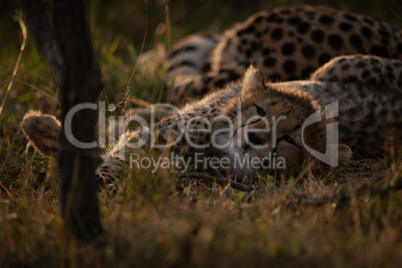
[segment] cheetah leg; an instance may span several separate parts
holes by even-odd
[[[60,121],[51,115],[43,114],[38,111],[29,111],[24,117],[21,125],[23,132],[28,139],[30,144],[32,144],[42,155],[47,156],[54,157],[59,148],[58,137],[61,130],[62,129]],[[103,158],[103,162],[96,172],[97,179],[100,186],[115,190],[118,188],[114,185],[121,169],[121,163],[118,157],[117,147],[115,147]],[[133,133],[128,135],[132,140],[134,137]]]
[[[23,132],[35,149],[39,151],[42,155],[47,156],[51,156],[55,154],[59,148],[58,137],[61,130],[61,122],[51,115],[43,114],[37,111],[30,111],[26,113],[21,124]]]
[[[114,191],[118,191],[118,183],[120,175],[122,162],[123,161],[130,159],[130,153],[136,153],[142,156],[146,154],[146,149],[150,135],[149,128],[144,127],[134,131],[128,131],[121,136],[118,143],[112,148],[107,152],[103,159],[102,163],[99,167],[96,172],[99,184],[103,187]]]
[[[117,191],[119,187],[118,185],[122,161],[130,159],[130,154],[135,153],[141,156],[146,155],[146,151],[151,137],[151,130],[146,127],[142,127],[136,130],[125,132],[120,138],[118,143],[105,154],[102,162],[96,171],[96,176],[100,186],[109,190]],[[25,115],[21,125],[23,132],[36,149],[44,156],[54,156],[59,148],[58,141],[58,136],[61,130],[61,123],[53,116],[43,114],[37,111],[30,111]],[[161,125],[157,123],[154,133],[155,139],[163,143],[177,136],[171,137],[173,132],[173,125],[163,126],[163,131],[160,130]]]

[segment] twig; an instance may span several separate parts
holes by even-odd
[[[318,207],[328,203],[334,204],[336,212],[350,206],[351,197],[342,192],[332,196],[326,195],[320,198],[309,198],[303,194],[297,194],[293,193],[294,198],[296,198],[296,202],[293,200],[289,200],[291,206],[296,203]],[[402,190],[402,178],[399,178],[397,182],[393,185],[389,185],[383,188],[377,188],[372,184],[367,185],[363,185],[356,190],[355,195],[358,197],[366,193],[370,194],[372,196],[379,196],[384,199],[388,194],[395,191]]]
[[[246,192],[250,192],[256,189],[256,188],[249,186],[244,185],[231,180],[230,178],[224,178],[223,176],[217,177],[202,173],[196,172],[187,173],[183,172],[184,173],[179,173],[178,172],[177,177],[181,178],[200,179],[204,181],[205,182],[210,182],[214,183],[215,182],[221,185],[221,186],[225,186],[228,182],[230,185],[233,189],[235,189]]]
[[[333,204],[336,211],[340,211],[350,206],[351,197],[342,192],[332,196],[325,195],[319,198],[312,198],[308,197],[304,194],[300,194],[292,193],[293,197],[287,200],[289,207],[294,207],[295,204],[301,204],[315,207],[319,207],[325,204]],[[230,178],[226,178],[220,175],[218,177],[198,172],[187,173],[183,172],[177,174],[177,177],[182,178],[199,179],[205,182],[217,183],[224,187],[228,182],[232,188],[238,190],[249,193],[253,192],[252,197],[260,197],[264,196],[254,187],[241,184],[231,180]],[[402,178],[399,178],[397,182],[393,186],[389,185],[383,188],[378,189],[371,184],[362,186],[356,191],[355,195],[360,196],[365,193],[369,193],[373,196],[379,195],[381,198],[385,198],[390,192],[402,190]]]
[[[152,108],[153,106],[154,110],[166,110],[160,107],[156,107],[151,103],[144,100],[139,99],[135,97],[132,97],[128,100],[131,102],[138,105],[143,107],[146,108]]]

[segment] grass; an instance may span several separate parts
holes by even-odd
[[[396,267],[402,262],[402,192],[393,191],[384,196],[357,190],[366,184],[378,189],[394,184],[402,175],[402,158],[385,158],[372,161],[359,161],[346,168],[318,177],[308,173],[301,178],[278,182],[266,177],[260,184],[264,197],[248,201],[244,194],[229,188],[186,180],[179,181],[171,174],[161,169],[154,174],[147,170],[138,170],[125,167],[122,178],[123,191],[115,196],[102,192],[98,194],[102,220],[106,233],[99,243],[83,245],[66,233],[59,213],[57,177],[54,160],[43,158],[31,148],[25,153],[26,140],[19,126],[24,113],[31,109],[38,109],[56,115],[59,108],[55,101],[41,94],[35,86],[57,97],[57,90],[48,68],[36,50],[29,37],[16,78],[24,83],[15,80],[0,117],[0,127],[4,133],[0,145],[0,267],[44,267],[173,266],[268,266],[353,267],[357,266],[378,267]],[[93,29],[94,44],[106,84],[102,99],[110,103],[118,103],[124,96],[127,88],[138,98],[155,101],[163,88],[162,71],[148,72],[137,65],[134,77],[130,78],[143,41],[146,26],[145,49],[153,47],[157,41],[169,46],[167,31],[162,27],[166,22],[163,3],[154,1],[147,4],[125,0],[120,3],[93,1],[89,6],[90,19]],[[171,21],[170,40],[175,40],[189,33],[204,29],[216,29],[221,30],[263,8],[282,4],[301,3],[303,1],[274,1],[268,5],[264,2],[255,1],[205,1],[168,3]],[[11,75],[18,56],[21,37],[17,34],[19,25],[10,18],[14,6],[9,3],[1,18],[5,35],[0,46],[0,86],[2,92],[7,88]],[[401,4],[396,1],[357,1],[349,3],[325,1],[330,5],[371,15],[385,20],[398,27],[402,26],[400,16],[394,12]],[[336,200],[319,206],[304,204],[295,194],[315,198],[335,196],[341,192],[351,197],[350,205],[340,211],[336,209]],[[114,115],[123,114],[125,107],[119,106]],[[175,189],[179,182],[182,192]]]

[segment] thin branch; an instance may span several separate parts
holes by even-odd
[[[342,192],[335,195],[331,196],[326,195],[319,198],[310,198],[303,194],[293,194],[293,199],[289,200],[290,207],[296,203],[310,206],[319,207],[325,204],[333,204],[336,211],[342,210],[350,206],[351,197],[346,194]],[[402,190],[402,178],[399,178],[397,182],[393,185],[388,185],[382,188],[378,188],[372,184],[366,185],[368,184],[363,185],[356,190],[354,196],[358,197],[364,194],[369,194],[372,196],[379,196],[384,199],[389,194],[395,191]]]
[[[316,207],[320,207],[326,204],[333,204],[336,211],[340,211],[346,208],[350,207],[350,203],[351,197],[342,192],[331,196],[327,195],[317,198],[308,197],[304,194],[299,194],[293,193],[291,197],[287,199],[288,207],[295,207],[295,205],[299,204]],[[193,172],[189,173],[183,172],[176,175],[179,178],[185,178],[201,180],[208,183],[217,183],[222,186],[226,186],[228,182],[232,188],[238,190],[249,193],[254,198],[267,196],[258,191],[255,187],[245,185],[233,181],[220,175],[217,177],[198,172]],[[402,190],[402,178],[399,178],[394,185],[388,185],[382,188],[376,188],[373,184],[361,186],[355,193],[356,196],[360,196],[363,194],[368,193],[373,196],[381,196],[379,197],[384,198],[390,193],[395,191]]]
[[[240,183],[238,183],[228,178],[220,177],[215,177],[207,174],[196,172],[187,173],[183,172],[184,173],[179,173],[178,172],[177,177],[182,178],[199,179],[205,181],[203,182],[207,182],[214,183],[215,182],[222,186],[224,186],[228,183],[230,183],[230,186],[234,189],[246,192],[250,192],[256,189],[256,188],[249,186],[244,185]]]

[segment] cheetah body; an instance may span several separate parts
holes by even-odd
[[[327,7],[307,6],[294,7],[283,7],[255,14],[242,23],[235,25],[220,36],[204,34],[191,36],[176,45],[168,56],[167,73],[167,80],[171,90],[168,97],[169,102],[179,103],[186,96],[203,96],[213,88],[221,88],[229,81],[238,80],[252,63],[274,81],[284,81],[302,79],[308,79],[311,73],[336,56],[356,54],[368,54],[388,58],[402,58],[402,32],[384,23],[362,15],[347,13]]]

